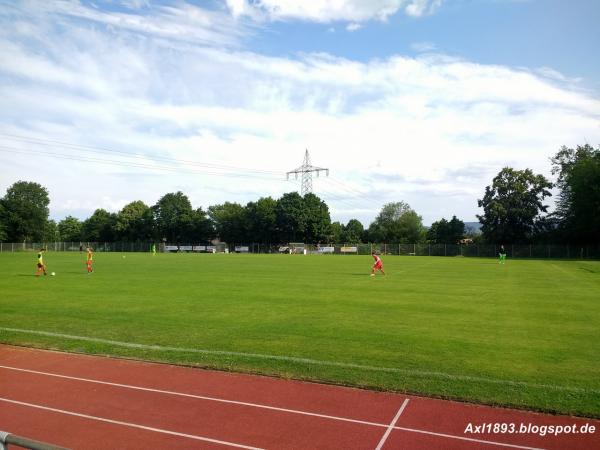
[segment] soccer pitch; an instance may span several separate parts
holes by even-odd
[[[372,257],[343,255],[283,255],[95,253],[94,274],[86,275],[84,254],[49,252],[45,258],[49,271],[58,275],[34,278],[36,257],[31,253],[0,253],[0,342],[53,349],[120,356],[413,393],[545,411],[600,417],[600,261],[508,260],[505,266],[490,258],[383,257],[387,276],[369,277]]]

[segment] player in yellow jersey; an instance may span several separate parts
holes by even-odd
[[[45,276],[47,275],[46,266],[44,262],[43,261],[43,254],[46,250],[43,248],[41,248],[38,253],[37,256],[37,270],[35,276],[39,277],[41,272],[43,272]]]
[[[93,260],[93,250],[91,247],[87,247],[87,260],[86,258],[87,273],[89,274],[93,272],[93,266],[92,268]]]

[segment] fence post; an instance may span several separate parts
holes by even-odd
[[[444,256],[447,256],[447,244],[444,244]]]
[[[431,244],[428,244],[428,256],[431,256]]]
[[[552,257],[551,256],[550,244],[549,246],[548,244],[548,258]]]

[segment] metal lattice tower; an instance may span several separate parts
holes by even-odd
[[[311,165],[308,150],[306,150],[303,165],[291,171],[286,173],[286,179],[290,180],[289,179],[290,174],[294,174],[296,179],[298,178],[298,174],[301,174],[302,178],[301,189],[301,195],[303,196],[308,193],[312,193],[312,173],[316,172],[318,178],[321,171],[325,172],[327,177],[329,174],[329,168],[324,168],[316,167]]]

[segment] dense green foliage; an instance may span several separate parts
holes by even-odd
[[[476,215],[482,225],[481,229],[488,242],[500,244],[507,243],[519,243],[530,242],[543,223],[541,214],[547,211],[548,205],[542,204],[545,198],[552,195],[549,190],[553,185],[542,175],[536,175],[529,169],[520,171],[505,166],[493,180],[492,185],[486,187],[484,198],[478,201],[478,205],[484,209],[484,215]]]
[[[448,221],[444,218],[433,223],[427,232],[427,240],[432,243],[439,244],[456,244],[465,236],[465,224],[454,215],[450,221]]]
[[[395,202],[384,205],[374,222],[370,226],[368,230],[368,236],[371,241],[376,242],[403,243],[418,243],[422,241],[425,234],[425,230],[422,223],[422,219],[406,202]]]
[[[143,201],[134,201],[124,206],[121,211],[117,214],[114,229],[117,240],[128,241],[135,241],[139,240],[148,241],[154,237],[152,211]]]
[[[68,242],[78,241],[82,239],[82,223],[76,218],[68,215],[65,219],[61,220],[58,224],[58,230],[60,238],[59,240],[70,241]]]
[[[48,191],[38,183],[19,181],[8,188],[6,194],[0,201],[2,208],[0,211],[0,234],[5,234],[7,239],[17,242],[30,241],[39,241],[44,237],[44,233],[49,214],[49,210],[48,206],[50,202],[49,198]]]
[[[595,149],[587,145],[571,149],[563,146],[552,160],[553,166],[553,173],[558,175],[557,185],[560,190],[559,199],[557,203],[557,210],[555,215],[558,219],[558,235],[567,242],[582,243],[600,243],[600,148]]]
[[[273,240],[273,236],[277,236],[277,206],[278,202],[270,197],[265,197],[253,202],[249,202],[246,206],[245,211],[247,235],[253,237],[252,241],[263,244],[271,243]]]
[[[383,257],[387,276],[369,277],[372,257],[323,255],[141,254],[95,253],[95,273],[86,276],[83,254],[48,252],[45,257],[49,271],[56,271],[56,277],[35,278],[35,253],[0,253],[0,308],[3,320],[0,326],[0,342],[131,357],[417,393],[495,404],[600,417],[600,302],[600,262],[512,260],[501,266],[493,258]],[[166,347],[173,349],[129,348],[113,344],[6,330],[15,328]],[[238,354],[198,353],[192,349],[234,352]],[[313,363],[290,358],[305,358],[318,361]],[[255,356],[272,355],[283,359]]]
[[[115,227],[117,220],[117,215],[109,212],[103,209],[97,209],[88,219],[83,222],[82,227],[82,234],[87,237],[87,240],[97,242],[101,241],[106,242],[115,240]]]

